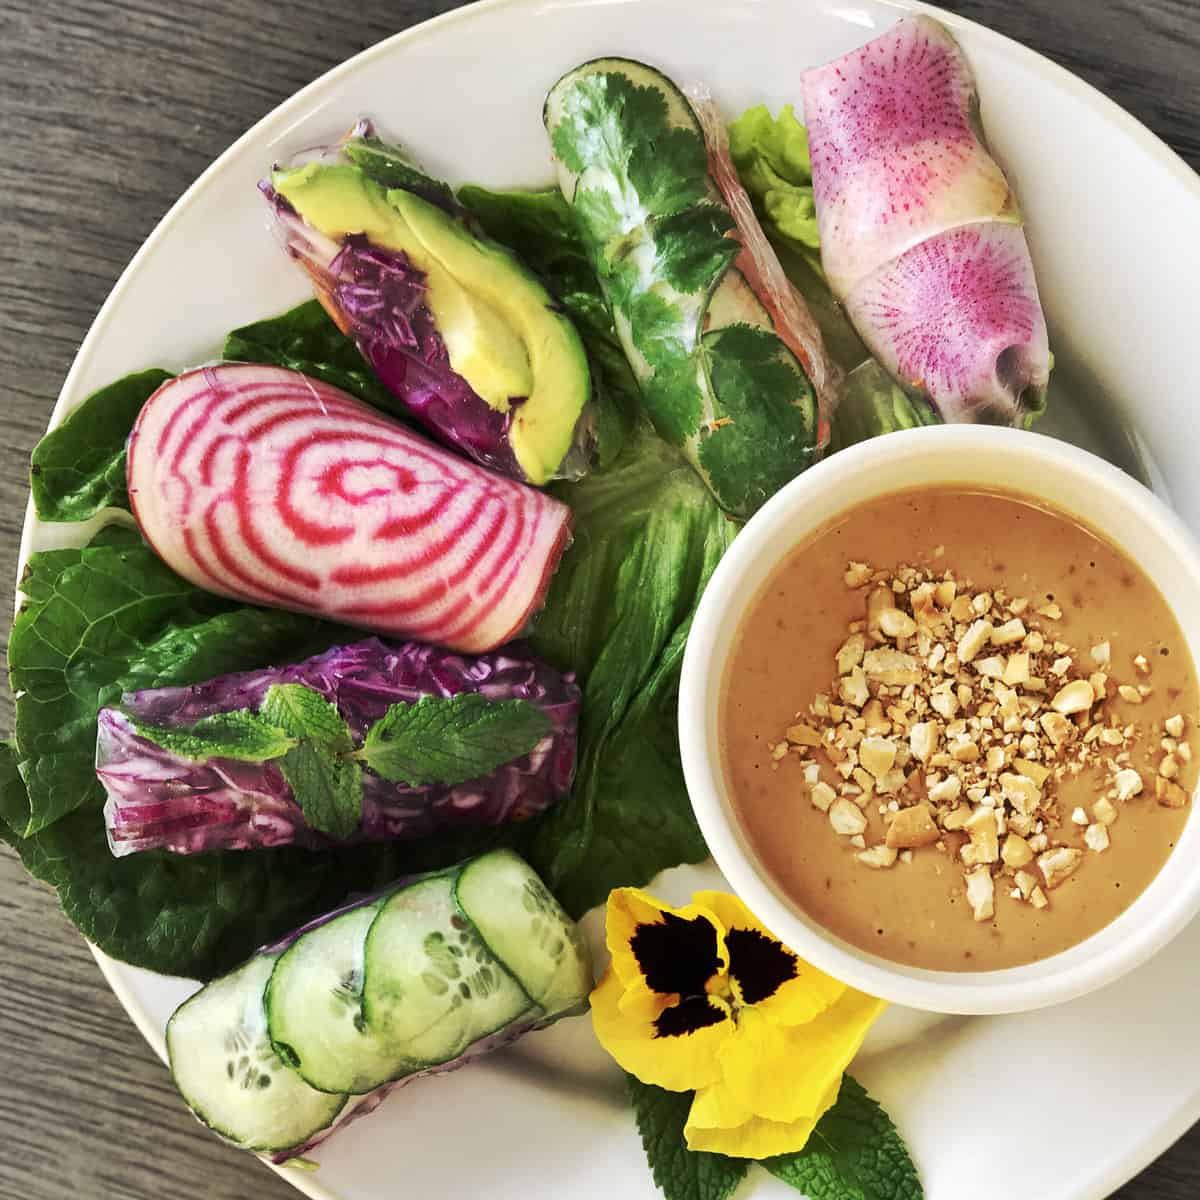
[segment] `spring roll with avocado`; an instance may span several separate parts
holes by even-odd
[[[659,71],[632,60],[609,58],[586,63],[561,78],[550,92],[543,112],[563,194],[571,206],[615,319],[617,331],[642,389],[647,412],[662,438],[681,448],[724,508],[734,517],[746,518],[778,489],[816,460],[828,439],[828,420],[836,401],[841,377],[827,356],[816,324],[785,276],[760,227],[730,159],[723,123],[707,95],[697,89],[686,95]]]
[[[422,174],[399,147],[380,141],[365,120],[344,140],[291,167],[276,168],[262,186],[285,250],[311,277],[317,297],[341,329],[353,339],[403,413],[421,422],[434,436],[483,465],[532,485],[581,476],[589,468],[593,447],[592,383],[585,350],[576,330],[541,282],[512,252],[482,234],[446,184]]]
[[[982,140],[976,86],[969,64],[951,34],[932,18],[920,15],[903,18],[873,42],[803,76],[803,91],[823,267],[829,283],[867,346],[895,381],[945,421],[1024,424],[1043,409],[1051,364],[1048,335],[1020,212],[1007,179]]]

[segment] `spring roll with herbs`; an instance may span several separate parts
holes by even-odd
[[[828,418],[838,397],[839,373],[826,355],[817,326],[785,276],[760,227],[730,159],[724,127],[709,97],[698,89],[686,94],[657,70],[632,60],[609,58],[587,63],[561,78],[547,97],[544,114],[563,194],[571,205],[612,312],[621,341],[641,386],[648,415],[663,438],[681,448],[724,508],[735,517],[748,517],[780,487],[816,460],[828,438]]]
[[[580,691],[573,678],[511,648],[471,658],[419,643],[388,644],[374,638],[331,649],[295,665],[229,674],[194,686],[151,689],[131,694],[99,712],[96,771],[108,797],[104,812],[111,851],[118,856],[159,847],[179,854],[296,845],[316,848],[344,842],[419,838],[451,826],[500,824],[527,818],[549,807],[568,791],[574,774]]]

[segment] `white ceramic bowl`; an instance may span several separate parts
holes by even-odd
[[[908,1006],[948,1013],[977,1014],[1025,1011],[1069,1000],[1116,980],[1158,951],[1200,911],[1200,824],[1194,805],[1175,850],[1149,888],[1113,923],[1078,945],[1035,964],[987,972],[950,972],[906,967],[856,948],[828,931],[793,903],[760,863],[732,809],[719,755],[719,699],[724,672],[746,609],[783,559],[821,526],[853,506],[885,494],[917,486],[964,483],[1016,491],[1079,518],[1115,543],[1157,583],[1183,630],[1193,662],[1200,662],[1200,548],[1177,516],[1145,488],[1108,463],[1066,443],[1033,433],[977,426],[941,426],[893,434],[839,452],[786,486],[749,522],[715,572],[704,595],[688,641],[681,682],[680,737],[684,769],[693,806],[711,853],[735,889],[771,930],[811,963],[865,991]]]

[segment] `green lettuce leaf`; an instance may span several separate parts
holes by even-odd
[[[394,415],[403,415],[396,400],[373,373],[351,339],[346,337],[316,300],[309,300],[278,316],[244,326],[230,333],[223,344],[222,357],[225,361],[252,362],[286,367],[324,381]]]
[[[684,1129],[693,1098],[692,1092],[672,1092],[642,1082],[632,1075],[626,1075],[627,1087],[640,1137],[653,1178],[666,1200],[727,1200],[750,1169],[750,1160],[731,1158],[723,1155],[688,1150],[684,1138]]]
[[[584,342],[591,361],[596,392],[597,457],[600,468],[612,462],[629,434],[640,404],[640,390],[616,334],[615,327],[570,208],[559,191],[494,191],[468,184],[459,190],[458,198],[491,237],[514,250],[539,277],[570,316]]]
[[[31,459],[31,493],[37,517],[50,522],[76,522],[88,520],[108,507],[129,509],[126,485],[126,442],[132,426],[147,398],[172,375],[162,369],[152,369],[128,375],[91,395],[60,424],[44,436],[34,449]]]
[[[831,449],[838,450],[879,435],[910,428],[941,423],[939,419],[927,402],[910,396],[872,359],[868,359],[847,375],[842,400],[833,418]]]
[[[549,719],[537,705],[525,700],[491,701],[480,693],[463,693],[450,697],[423,697],[416,704],[396,703],[367,732],[364,743],[356,756],[386,780],[416,786],[436,783],[452,786],[490,774],[498,767],[528,754],[552,729]]]
[[[784,105],[778,117],[773,117],[767,107],[759,105],[749,109],[729,126],[729,142],[732,159],[768,236],[803,255],[819,273],[819,243],[807,133],[790,105]]]
[[[78,808],[99,805],[104,794],[94,775],[96,714],[101,706],[118,702],[121,692],[165,684],[199,682],[215,674],[289,656],[330,626],[296,614],[245,608],[201,591],[174,574],[149,550],[134,531],[111,527],[85,548],[32,555],[21,585],[28,599],[14,621],[9,644],[10,683],[17,699],[14,740],[29,805],[26,818],[13,826],[24,837],[47,827]]]
[[[402,874],[445,866],[461,857],[470,842],[440,848],[450,856],[444,860],[419,848],[390,843],[316,852],[292,848],[180,856],[154,850],[116,859],[109,851],[99,805],[78,810],[51,827],[23,838],[4,825],[0,837],[15,849],[29,873],[56,889],[63,912],[87,938],[110,955],[153,971],[209,979],[244,961],[256,948],[318,913],[337,907],[349,893],[375,891]],[[0,811],[6,811],[21,783],[11,745],[0,742]]]
[[[722,511],[679,452],[664,444],[644,422],[637,427],[615,464],[574,484],[560,485],[556,493],[574,509],[575,539],[559,567],[533,635],[534,648],[552,663],[580,674],[584,691],[578,768],[573,792],[538,821],[523,847],[569,911],[579,914],[603,900],[612,887],[644,883],[665,867],[702,860],[708,853],[692,813],[682,775],[676,730],[676,708],[683,649],[700,593],[738,527]]]

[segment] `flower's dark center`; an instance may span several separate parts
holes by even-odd
[[[638,925],[630,939],[630,946],[647,986],[653,991],[661,994],[703,998],[707,981],[719,968],[716,932],[712,924],[703,917],[685,919],[671,913],[663,913],[661,922]]]
[[[754,929],[732,929],[725,936],[730,960],[729,971],[739,986],[743,1003],[750,1005],[758,1003],[773,995],[783,984],[797,976],[797,961],[794,955],[775,940]]]
[[[664,1010],[654,1022],[655,1037],[674,1037],[694,1033],[701,1029],[718,1023],[728,1018],[729,1013],[710,1001],[706,995],[699,995],[684,999],[678,1004]]]

